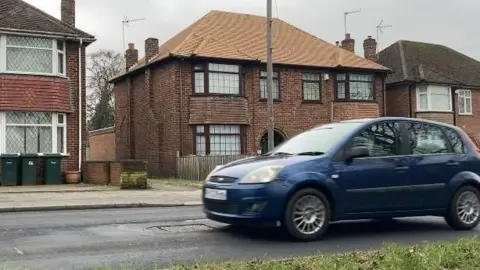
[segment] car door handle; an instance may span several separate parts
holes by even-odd
[[[453,161],[452,161],[448,161],[447,164],[449,166],[457,166],[461,163]]]
[[[407,170],[410,168],[407,166],[398,166],[394,169],[397,171],[402,171]]]

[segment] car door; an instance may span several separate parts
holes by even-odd
[[[413,197],[416,202],[416,209],[436,209],[445,207],[449,200],[448,196],[448,192],[446,184],[456,175],[465,169],[465,161],[469,158],[465,153],[465,148],[464,143],[456,130],[438,125],[419,122],[409,122],[406,126],[409,136],[409,144],[412,158],[410,183]]]
[[[346,214],[353,214],[377,212],[384,212],[402,210],[413,206],[410,197],[410,192],[408,188],[409,174],[409,157],[402,156],[402,146],[401,142],[407,138],[406,131],[402,132],[402,126],[400,122],[390,121],[386,121],[371,125],[354,136],[339,153],[347,153],[349,148],[360,147],[366,147],[369,151],[369,157],[355,159],[350,163],[346,163],[341,157],[334,165],[338,177],[336,181],[340,189],[344,192],[345,198],[344,210]]]

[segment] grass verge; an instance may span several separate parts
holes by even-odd
[[[257,260],[245,262],[230,262],[210,263],[191,265],[177,265],[169,269],[176,270],[187,270],[191,269],[208,270],[222,270],[226,269],[245,270],[288,270],[292,269],[305,270],[331,269],[354,270],[372,270],[382,269],[387,270],[421,269],[432,270],[442,269],[442,270],[465,269],[480,269],[480,239],[476,238],[462,239],[457,242],[424,244],[408,247],[397,245],[387,245],[380,250],[375,251],[357,252],[334,255],[323,255],[301,258],[295,258],[277,261],[271,260]]]
[[[202,181],[198,181],[181,179],[169,178],[165,178],[167,179],[149,179],[149,183],[150,185],[154,185],[178,187],[182,187],[195,188],[199,189],[202,187],[203,183]]]

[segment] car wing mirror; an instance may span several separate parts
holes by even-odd
[[[347,163],[351,163],[354,159],[359,158],[361,158],[370,156],[370,152],[368,148],[364,147],[354,147],[348,151],[346,155],[346,161]]]

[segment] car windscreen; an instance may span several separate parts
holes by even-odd
[[[281,154],[292,155],[311,154],[311,155],[328,153],[332,147],[333,147],[343,139],[345,135],[349,134],[364,123],[357,122],[345,122],[343,123],[339,123],[329,124],[314,128],[301,133],[286,141],[275,148],[272,152],[268,153],[270,155]]]

